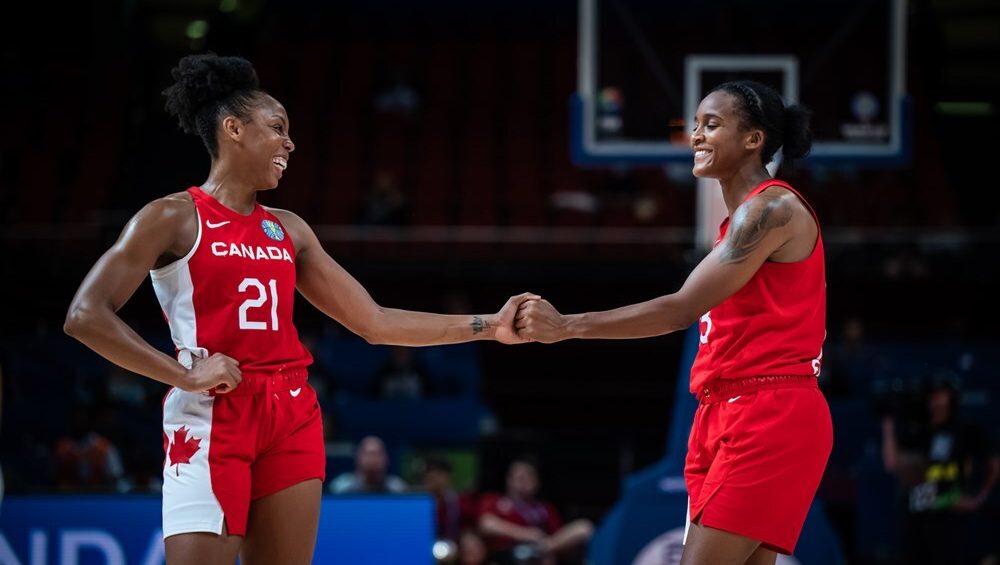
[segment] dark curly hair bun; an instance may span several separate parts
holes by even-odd
[[[254,96],[260,92],[257,74],[251,63],[242,57],[232,56],[220,56],[212,53],[185,56],[171,72],[175,83],[163,91],[166,101],[166,110],[178,119],[179,125],[185,132],[198,134],[203,140],[212,155],[217,156],[216,122],[226,113],[244,117],[251,106]]]

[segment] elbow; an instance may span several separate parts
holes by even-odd
[[[663,333],[671,333],[686,330],[699,322],[701,315],[690,311],[676,312],[674,316],[665,316],[666,324],[666,331]]]
[[[676,321],[674,326],[670,328],[670,332],[682,331],[687,329],[698,323],[701,316],[694,314],[686,314]]]
[[[680,293],[676,293],[659,298],[657,306],[657,317],[660,333],[665,334],[686,330],[699,322],[705,311],[697,311],[706,306],[694,304],[691,298]]]
[[[373,332],[363,331],[359,331],[358,335],[364,339],[368,344],[373,345],[389,345],[388,340],[378,334]]]
[[[363,323],[358,324],[350,329],[369,344],[374,345],[391,345],[390,341],[383,328],[386,326],[381,322],[384,312],[381,308],[377,308],[371,315],[367,316]]]
[[[66,316],[63,327],[63,331],[68,335],[77,339],[83,334],[92,317],[90,311],[84,306],[74,302],[70,307]]]
[[[90,304],[74,301],[69,308],[64,322],[63,329],[66,334],[80,341],[83,341],[89,337],[99,333],[99,329],[106,325],[107,321],[104,311],[100,308],[95,308]]]

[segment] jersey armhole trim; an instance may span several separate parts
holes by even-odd
[[[200,213],[196,207],[195,211],[198,228],[195,241],[190,251],[184,256],[173,262],[158,269],[150,270],[150,277],[155,280],[164,278],[172,275],[188,263],[190,259],[199,248],[202,235],[202,225],[200,217]]]

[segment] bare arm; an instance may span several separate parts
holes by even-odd
[[[545,552],[558,554],[564,551],[583,545],[593,536],[594,530],[594,526],[589,520],[583,519],[578,519],[564,526],[541,542],[542,546]]]
[[[994,454],[987,459],[987,474],[976,498],[981,504],[987,499],[1000,478],[1000,455]]]
[[[644,302],[606,311],[569,315],[561,315],[546,301],[529,301],[518,311],[516,326],[521,336],[548,343],[571,338],[604,339],[628,339],[655,336],[687,328],[712,308],[742,288],[752,277],[764,262],[796,236],[802,236],[801,221],[793,223],[794,216],[810,213],[788,197],[795,198],[790,192],[766,190],[739,207],[734,214],[725,239],[696,266],[679,291]]]
[[[157,350],[130,328],[117,314],[147,276],[149,270],[167,258],[183,256],[192,247],[197,228],[193,205],[179,197],[168,197],[150,203],[131,219],[116,242],[97,262],[85,278],[70,304],[64,326],[65,332],[83,343],[108,360],[128,370],[185,390],[206,390],[220,385],[223,392],[239,383],[239,372],[234,361],[224,356],[214,356],[190,371],[171,357]]]
[[[964,511],[973,511],[979,509],[988,499],[990,494],[1000,478],[1000,455],[994,454],[986,458],[986,475],[981,486],[975,495],[967,496],[962,496],[956,504],[956,509]],[[971,461],[967,464],[971,466]]]
[[[312,229],[299,216],[284,210],[270,210],[275,213],[290,232],[296,247],[297,288],[302,295],[318,309],[370,343],[412,346],[438,345],[488,339],[494,339],[506,343],[520,343],[528,340],[517,336],[513,329],[513,319],[519,305],[535,295],[524,294],[511,298],[498,313],[477,315],[444,315],[389,308],[377,304],[361,284],[325,252]]]
[[[502,519],[492,514],[482,514],[479,520],[478,525],[481,532],[486,535],[507,537],[522,542],[536,542],[545,538],[547,534],[538,528],[522,526]]]
[[[894,419],[890,416],[885,416],[882,421],[882,457],[885,470],[889,473],[895,473],[898,467],[899,453],[898,445],[895,432]]]

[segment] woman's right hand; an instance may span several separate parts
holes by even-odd
[[[187,371],[184,386],[179,387],[188,392],[201,392],[213,389],[216,393],[223,394],[228,393],[237,387],[242,379],[238,361],[221,353],[216,353],[206,358],[193,357],[192,362],[192,367]]]

